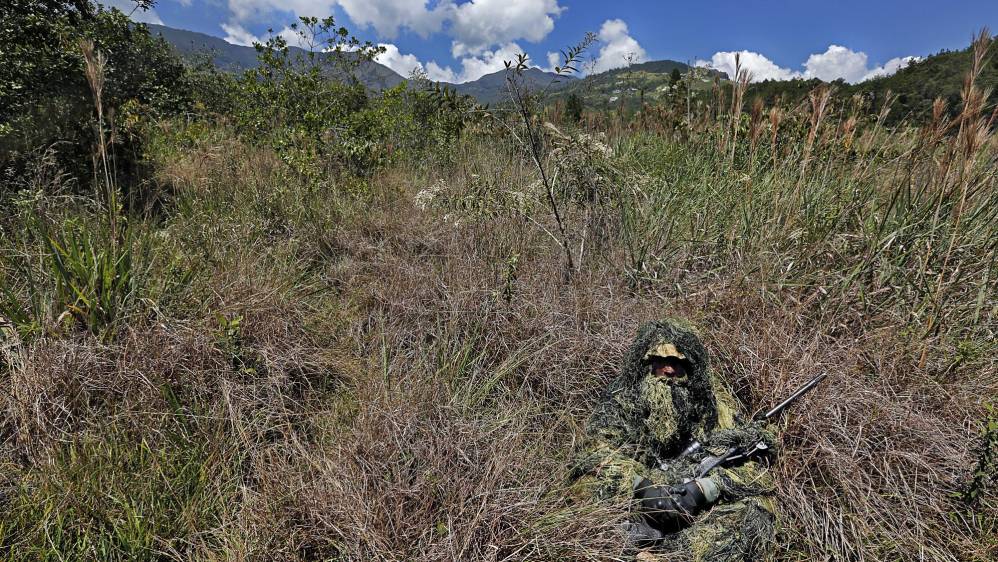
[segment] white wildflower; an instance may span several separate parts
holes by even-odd
[[[441,178],[438,182],[418,192],[414,198],[414,204],[421,210],[425,211],[431,206],[433,201],[442,191],[446,189],[446,185]]]

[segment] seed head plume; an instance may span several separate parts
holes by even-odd
[[[753,100],[750,113],[750,125],[749,134],[751,159],[754,166],[755,156],[759,138],[762,132],[762,126],[764,105],[761,98],[757,97]]]
[[[777,144],[778,134],[780,125],[783,118],[783,113],[778,104],[775,104],[770,110],[769,114],[771,141],[771,150],[772,164],[774,171],[777,167],[777,153],[778,155]]]
[[[116,244],[119,236],[118,223],[118,205],[117,188],[112,168],[109,142],[106,134],[103,98],[107,61],[105,55],[96,49],[93,42],[87,39],[81,39],[79,44],[83,55],[85,65],[84,72],[93,96],[96,113],[96,121],[95,128],[97,135],[97,144],[94,156],[94,165],[95,175],[99,172],[102,177],[96,178],[96,189],[100,200],[100,192],[103,191],[103,201],[107,206],[107,210],[113,243]]]
[[[740,54],[736,52],[735,59],[735,64],[736,68],[733,92],[731,114],[732,134],[731,163],[733,166],[736,147],[744,94],[752,78],[751,72],[741,66],[740,59]]]

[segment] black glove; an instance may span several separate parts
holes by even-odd
[[[635,495],[639,501],[642,514],[648,518],[655,528],[665,533],[672,533],[689,526],[696,515],[710,506],[720,495],[720,487],[714,479],[702,478],[671,486],[655,486],[645,478],[637,485]]]

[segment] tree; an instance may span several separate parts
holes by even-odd
[[[237,81],[237,108],[234,117],[242,132],[257,140],[271,143],[284,160],[303,174],[318,179],[322,171],[319,167],[328,162],[345,163],[363,173],[382,148],[371,142],[366,133],[372,125],[362,112],[369,104],[368,92],[353,74],[356,70],[382,52],[384,48],[359,40],[330,18],[302,17],[289,27],[301,48],[290,46],[284,36],[272,34],[265,43],[255,43],[259,65],[245,72]]]
[[[584,108],[581,98],[575,93],[571,93],[567,99],[566,102],[564,113],[566,119],[574,123],[581,121],[582,115]]]
[[[104,109],[120,123],[137,111],[168,112],[185,108],[190,100],[185,83],[185,67],[162,39],[152,37],[145,26],[134,22],[117,9],[106,9],[87,0],[7,0],[0,5],[0,168],[19,170],[34,149],[52,147],[63,170],[80,179],[90,178],[92,163],[90,152],[94,138],[92,94],[85,78],[81,40],[90,41],[107,60],[102,99]],[[115,151],[119,171],[128,174],[133,159],[141,152],[136,146],[121,146]],[[128,144],[138,140],[121,134],[116,140]],[[147,0],[139,6],[152,6]]]
[[[678,68],[674,68],[670,74],[670,80],[672,85],[678,84],[681,79],[681,74]]]

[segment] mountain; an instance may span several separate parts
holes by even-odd
[[[685,74],[690,67],[684,63],[668,60],[641,63],[588,76],[582,79],[569,75],[559,75],[536,68],[530,68],[522,73],[523,84],[531,91],[545,90],[559,97],[573,93],[580,95],[588,106],[595,108],[607,108],[621,97],[637,99],[638,93],[643,93],[646,101],[654,101],[670,86],[673,69]],[[253,47],[234,45],[211,35],[154,24],[147,24],[151,33],[162,36],[181,56],[187,59],[207,55],[216,67],[224,71],[238,73],[258,66],[257,53]],[[439,83],[462,94],[471,96],[484,104],[495,104],[507,100],[506,71],[501,70],[464,83]],[[364,61],[355,71],[358,80],[373,91],[397,86],[404,78],[386,66],[372,61]],[[709,88],[714,76],[728,78],[722,72],[712,71],[696,85],[699,89]],[[291,46],[292,53],[305,51]]]
[[[160,35],[183,57],[189,59],[202,55],[208,55],[216,67],[227,72],[240,72],[254,68],[258,65],[256,48],[231,44],[220,38],[197,32],[182,30],[154,24],[146,24],[153,35]],[[405,79],[386,66],[372,61],[363,61],[355,71],[356,78],[367,87],[373,90],[379,90],[396,86]],[[290,47],[291,53],[304,53],[305,51],[296,47]],[[343,55],[350,56],[350,52]]]
[[[472,96],[483,104],[493,104],[507,100],[508,96],[506,81],[506,71],[504,69],[494,73],[485,75],[474,81],[457,84],[440,84],[453,88],[459,93]],[[550,92],[560,90],[579,80],[575,77],[559,75],[536,68],[529,68],[521,73],[522,84],[530,91],[546,90]]]
[[[161,36],[183,57],[189,59],[199,56],[207,55],[216,67],[224,71],[236,73],[255,68],[258,64],[256,48],[231,44],[220,38],[201,33],[154,24],[146,24],[152,34]],[[475,98],[481,103],[493,104],[504,100],[506,94],[505,69],[470,82],[453,84],[444,82],[439,84]],[[372,61],[364,61],[355,72],[359,81],[373,91],[397,86],[404,78],[386,66]],[[535,68],[523,72],[524,84],[532,90],[547,88],[553,90],[561,88],[574,78],[563,77]],[[292,53],[305,51],[291,46]]]
[[[912,64],[890,76],[877,78],[851,86],[842,93],[865,95],[875,100],[883,100],[889,90],[898,97],[888,118],[888,122],[895,122],[907,116],[920,121],[930,117],[935,98],[943,98],[947,103],[951,116],[962,108],[961,92],[965,77],[970,70],[972,62],[971,48],[959,51],[944,51]],[[991,104],[998,100],[998,59],[993,50],[978,79],[977,84],[981,90],[991,90]]]

